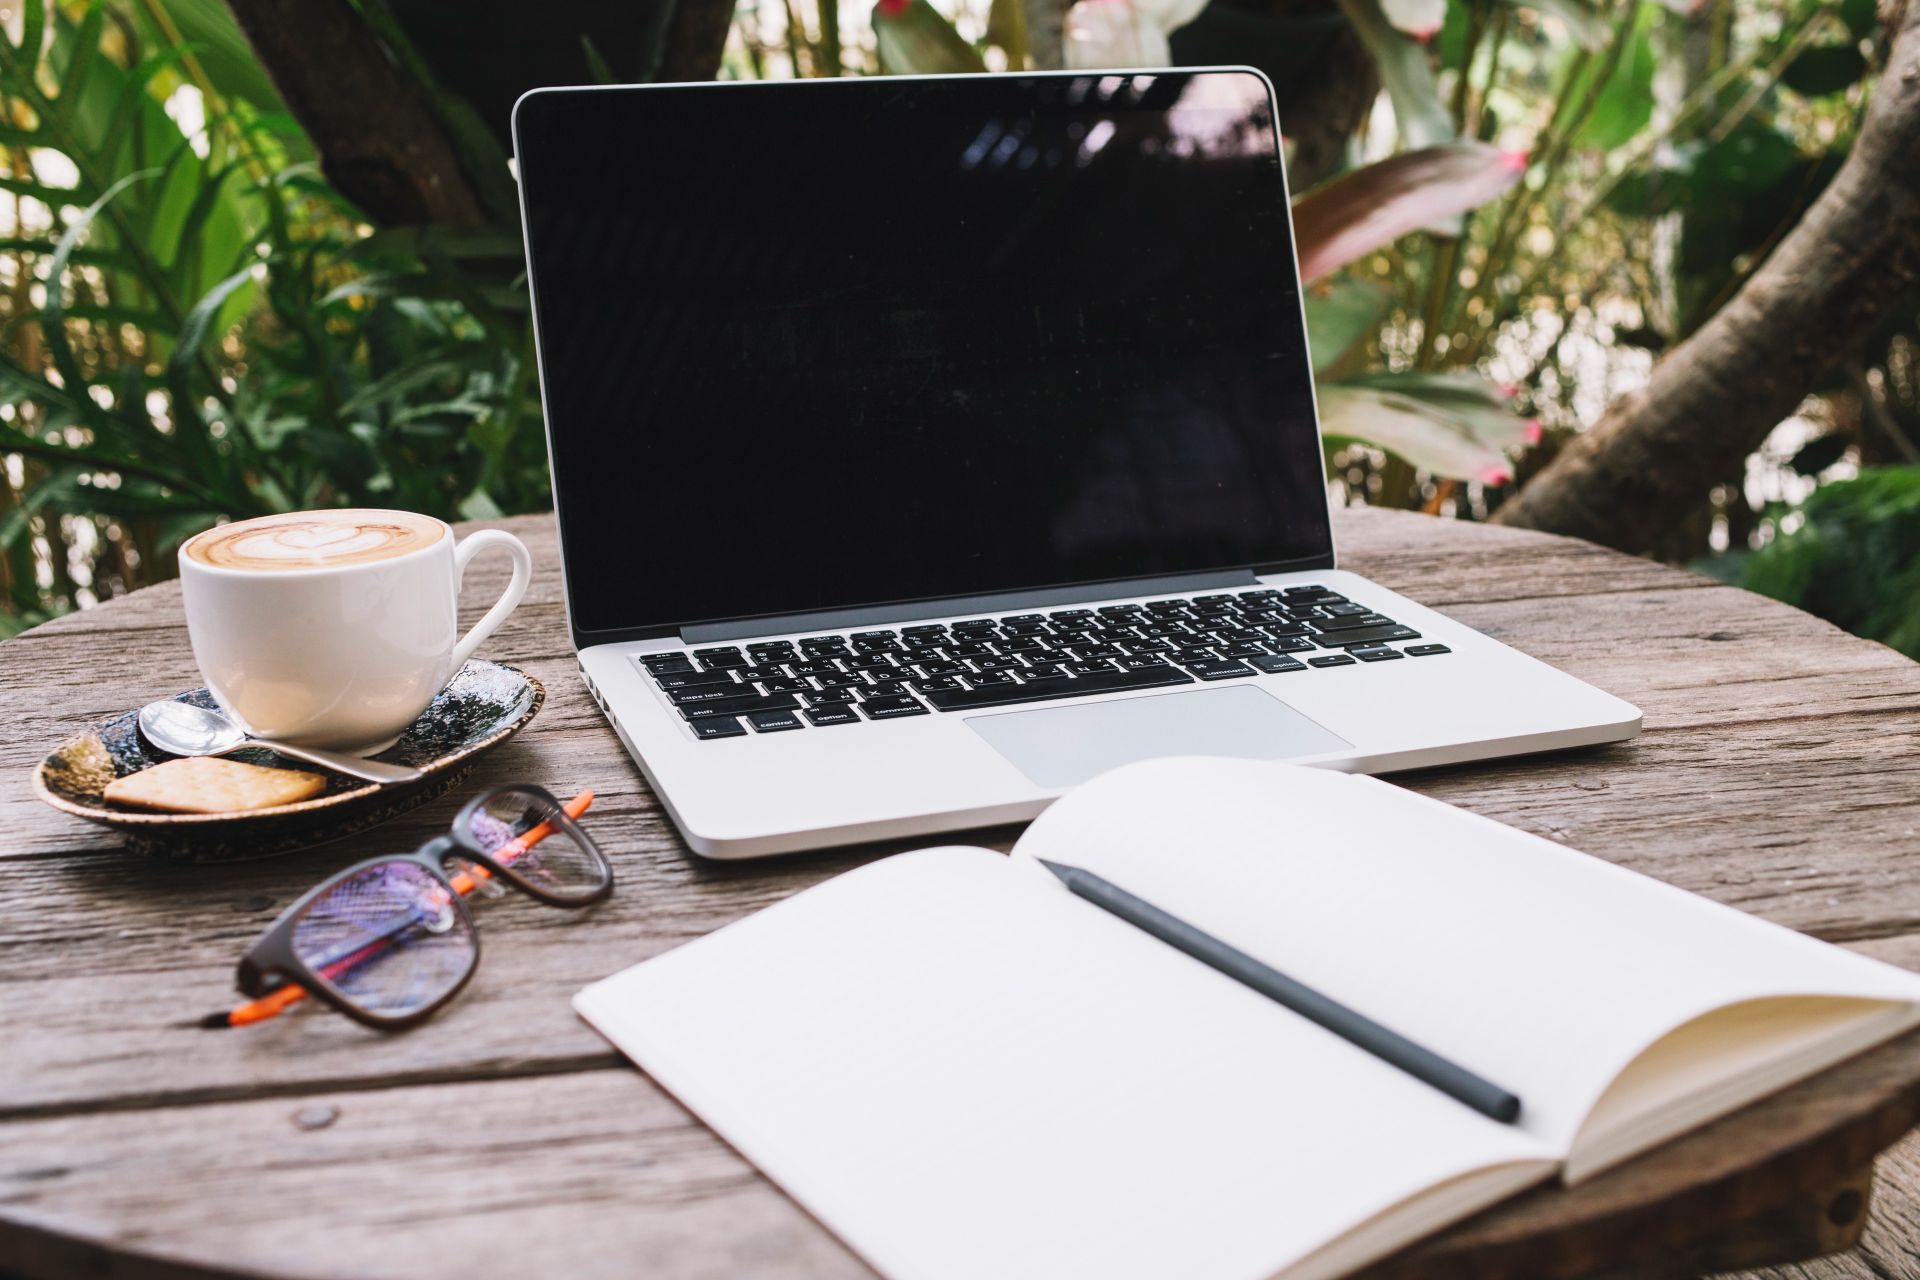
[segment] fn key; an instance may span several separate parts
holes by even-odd
[[[725,716],[716,716],[690,721],[689,724],[697,738],[706,740],[746,735],[747,730],[740,723],[737,717]]]

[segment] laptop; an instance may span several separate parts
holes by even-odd
[[[1627,739],[1639,730],[1637,708],[1337,566],[1272,89],[1256,70],[1229,68],[540,89],[518,101],[513,129],[569,621],[584,681],[695,852],[741,858],[1026,820],[1075,783],[1132,760],[1178,753],[1277,759],[1354,771],[1396,770]]]

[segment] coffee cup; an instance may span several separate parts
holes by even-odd
[[[212,528],[189,539],[178,556],[192,651],[207,685],[220,706],[252,736],[362,755],[374,754],[393,744],[523,598],[531,575],[531,555],[519,538],[490,529],[458,540],[446,522],[411,512],[351,509],[267,516]],[[512,579],[492,608],[462,637],[455,616],[461,579],[471,560],[486,550],[502,550],[512,559]]]

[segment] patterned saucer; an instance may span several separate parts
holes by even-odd
[[[102,796],[108,782],[170,758],[147,744],[137,729],[137,708],[63,744],[36,767],[32,783],[38,797],[66,813],[122,831],[129,851],[196,861],[224,861],[264,857],[331,840],[381,823],[441,795],[464,780],[481,756],[514,735],[538,713],[544,701],[544,687],[514,666],[472,659],[393,746],[376,758],[419,767],[426,775],[415,782],[381,785],[336,774],[309,763],[283,758],[264,748],[236,752],[230,759],[321,772],[328,786],[319,796],[296,803],[230,814],[210,815],[141,812],[112,806]],[[178,694],[176,700],[211,708],[216,705],[206,688]]]

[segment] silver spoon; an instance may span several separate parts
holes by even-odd
[[[221,712],[177,701],[163,700],[146,704],[137,718],[142,735],[157,748],[175,756],[222,756],[247,747],[258,747],[376,783],[414,782],[425,775],[418,768],[369,760],[350,755],[253,738]]]

